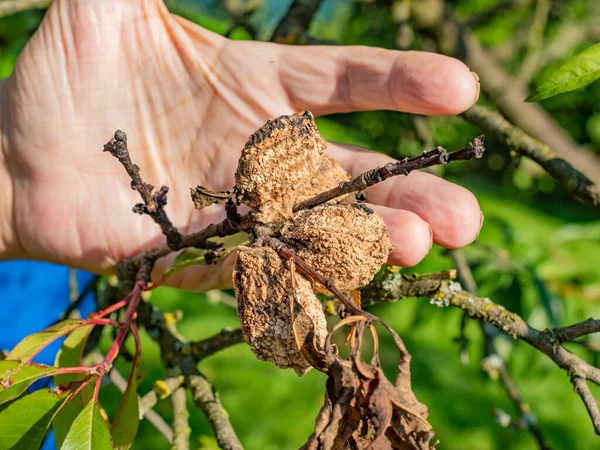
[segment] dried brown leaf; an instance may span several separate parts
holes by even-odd
[[[198,186],[194,189],[191,189],[191,195],[194,205],[196,209],[200,210],[209,206],[213,204],[221,204],[225,203],[232,197],[233,191],[228,191],[220,192],[211,190],[202,186]]]

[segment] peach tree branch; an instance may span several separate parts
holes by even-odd
[[[243,448],[234,431],[226,411],[223,407],[214,388],[208,380],[199,373],[186,377],[186,383],[190,388],[194,402],[204,413],[208,419],[216,437],[219,447],[224,450],[242,450]]]
[[[189,425],[189,412],[186,405],[186,389],[183,387],[179,387],[172,393],[173,419],[173,450],[187,450],[190,446],[190,439],[191,429]]]
[[[518,422],[519,426],[529,431],[537,441],[540,450],[549,450],[550,448],[544,435],[537,424],[537,417],[531,410],[530,406],[524,401],[515,381],[506,366],[506,363],[496,350],[495,339],[495,333],[488,328],[492,326],[484,322],[479,322],[486,344],[486,356],[484,360],[483,367],[492,379],[499,378],[506,393],[511,400],[515,408],[519,412],[520,418]],[[462,285],[472,294],[477,294],[477,286],[472,272],[464,253],[461,249],[455,249],[448,252],[452,258],[458,271],[459,279]],[[465,312],[463,320],[469,315]]]
[[[474,105],[461,116],[470,123],[480,128],[487,133],[499,139],[518,154],[528,157],[540,165],[566,190],[576,198],[600,209],[600,191],[597,186],[582,173],[576,169],[565,159],[558,155],[547,145],[531,137],[520,128],[511,124],[500,114],[478,105]]]
[[[587,320],[567,327],[550,329],[541,331],[530,326],[518,315],[509,311],[487,298],[482,298],[462,289],[459,283],[455,282],[452,276],[447,278],[432,280],[431,284],[426,285],[420,293],[412,291],[413,296],[429,297],[432,304],[442,307],[451,306],[463,310],[472,318],[490,324],[514,338],[525,342],[550,358],[557,366],[566,371],[576,392],[581,398],[591,418],[596,434],[600,434],[600,415],[597,404],[588,387],[587,380],[600,386],[600,369],[588,363],[562,346],[561,338],[572,339],[593,333],[600,332],[600,321]],[[371,296],[375,293],[383,294],[387,285],[392,286],[396,283],[403,284],[403,280],[396,281],[402,275],[389,272],[377,280],[380,289],[371,290],[363,288],[361,292],[366,301],[378,301]],[[381,298],[385,300],[389,299],[393,296],[389,294]]]
[[[483,134],[473,140],[468,146],[455,152],[449,153],[442,147],[438,147],[437,149],[425,152],[421,155],[410,158],[405,158],[399,161],[386,164],[385,166],[366,171],[352,180],[347,182],[342,182],[336,187],[322,193],[312,198],[306,200],[294,206],[294,211],[298,211],[304,209],[309,209],[341,196],[352,193],[361,191],[394,176],[402,175],[406,176],[413,171],[437,165],[443,165],[455,161],[464,161],[476,158],[481,158],[485,150],[483,142],[484,140]]]

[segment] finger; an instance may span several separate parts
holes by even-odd
[[[483,221],[483,217],[476,198],[471,192],[460,186],[424,172],[412,172],[407,176],[393,177],[366,190],[367,197],[370,202],[392,208],[407,210],[416,214],[432,227],[434,242],[448,248],[457,248],[471,243],[478,235]],[[394,160],[383,154],[348,145],[330,144],[328,150],[353,176],[382,165]]]
[[[395,51],[369,47],[349,46],[345,47],[309,46],[300,47],[280,46],[280,78],[291,104],[298,110],[309,109],[316,115],[362,110],[384,109],[431,115],[453,115],[468,109],[477,99],[479,91],[478,78],[466,65],[455,59],[434,53]]]
[[[388,258],[388,264],[396,265],[404,267],[410,267],[416,265],[424,258],[431,248],[432,244],[432,230],[428,223],[415,214],[409,211],[390,208],[385,206],[375,205],[368,205],[375,211],[380,214],[386,224],[394,248]]]

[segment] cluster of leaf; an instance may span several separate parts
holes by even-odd
[[[85,448],[102,450],[116,448],[125,449],[130,447],[137,432],[139,421],[137,395],[138,374],[136,368],[132,369],[128,387],[122,399],[120,407],[111,424],[108,423],[106,414],[93,395],[93,383],[99,375],[91,373],[78,373],[62,374],[60,369],[80,366],[86,341],[93,327],[78,319],[69,319],[24,339],[0,363],[0,448],[29,450],[39,448],[45,436],[52,426],[57,447],[62,449]],[[63,336],[67,336],[52,367],[30,361],[47,345]],[[27,391],[34,383],[53,376],[53,387],[38,389],[33,392]]]

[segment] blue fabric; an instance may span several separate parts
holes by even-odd
[[[55,323],[70,304],[70,268],[48,263],[28,261],[0,262],[0,305],[3,313],[0,317],[0,349],[7,351],[11,349],[26,336],[44,329]],[[63,342],[64,338],[52,343],[34,358],[34,362],[53,365],[55,357]],[[78,309],[81,317],[85,317],[95,310],[95,293],[91,292],[85,296]],[[82,291],[94,280],[95,275],[82,271],[76,271],[77,287]],[[44,450],[55,450],[54,439],[51,431],[40,448]],[[51,378],[45,378],[33,384],[29,390],[39,389],[49,385]]]

